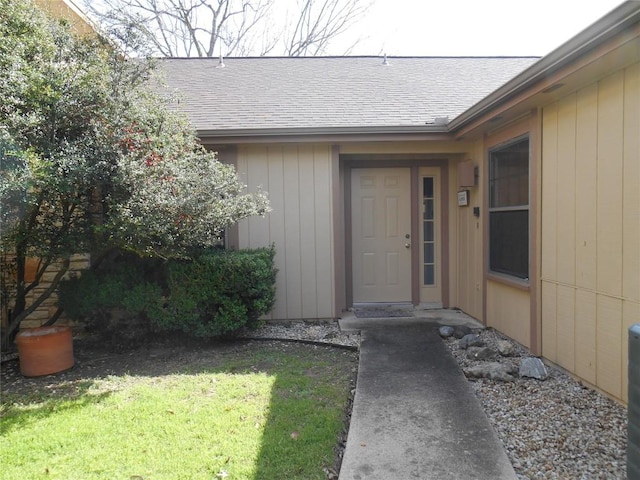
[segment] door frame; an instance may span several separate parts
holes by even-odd
[[[420,167],[434,167],[439,169],[441,186],[440,193],[440,209],[442,234],[441,238],[442,266],[442,305],[445,309],[449,304],[449,200],[448,169],[449,161],[441,155],[407,154],[339,154],[340,170],[343,176],[342,182],[344,190],[342,203],[344,210],[344,269],[345,279],[344,283],[346,308],[353,306],[353,260],[352,255],[353,249],[351,199],[351,170],[355,168],[409,168],[410,172],[411,236],[412,240],[418,238],[421,226],[420,219]],[[420,268],[416,268],[420,263],[420,257],[419,242],[411,241],[411,303],[415,306],[420,305]]]

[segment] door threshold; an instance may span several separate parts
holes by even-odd
[[[421,303],[417,306],[414,308],[417,310],[438,310],[443,309],[443,305],[442,302],[424,302],[426,303]]]
[[[367,308],[375,307],[382,308],[380,307],[399,308],[404,308],[414,310],[414,305],[410,302],[360,302],[356,303],[354,302],[350,310],[353,310],[357,308]]]
[[[354,304],[353,311],[357,318],[412,318],[414,315],[414,306],[410,303],[366,303]]]

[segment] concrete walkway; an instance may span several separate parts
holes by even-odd
[[[452,356],[437,333],[439,324],[480,326],[476,321],[456,311],[442,310],[415,312],[416,318],[389,318],[359,319],[352,316],[339,320],[342,330],[361,330],[360,363],[349,434],[339,480],[399,480],[418,479],[439,480],[443,479],[514,480],[516,476],[503,448],[473,392]]]

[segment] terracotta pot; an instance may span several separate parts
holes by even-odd
[[[25,376],[32,377],[58,373],[69,369],[74,365],[72,332],[70,327],[64,326],[50,326],[21,330],[16,337],[16,342],[18,349],[21,373]]]

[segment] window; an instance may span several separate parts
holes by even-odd
[[[424,207],[423,220],[423,285],[428,286],[435,286],[436,264],[436,259],[435,252],[436,246],[435,242],[436,216],[436,203],[434,185],[434,177],[423,177],[423,203]]]
[[[491,271],[505,274],[524,279],[529,278],[529,138],[517,140],[507,145],[491,150],[489,154],[489,265]]]

